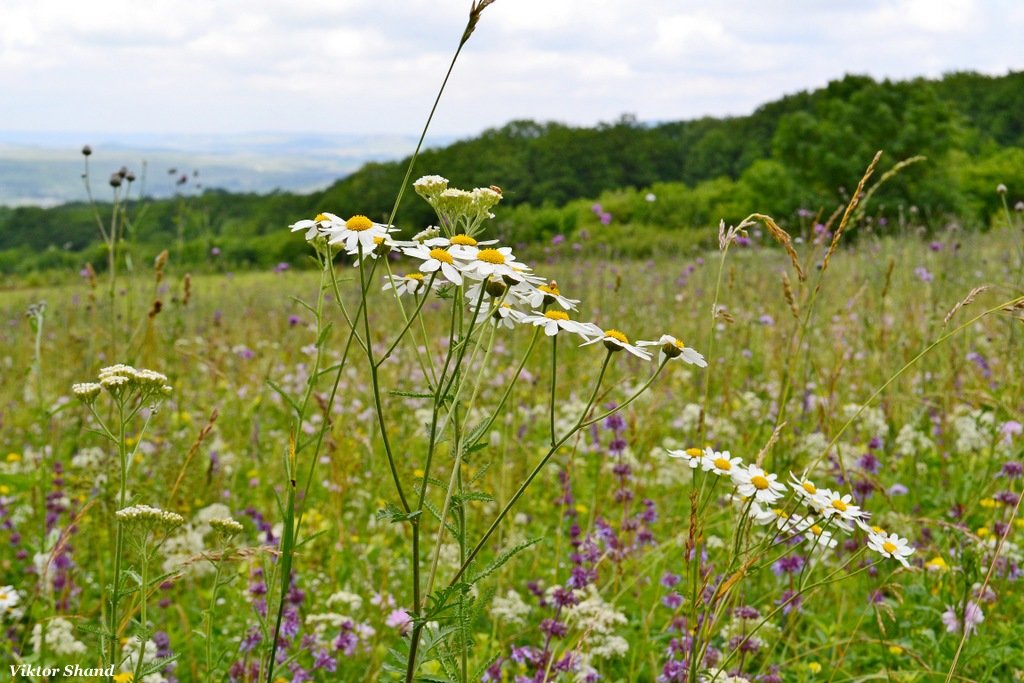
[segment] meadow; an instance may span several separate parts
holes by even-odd
[[[293,217],[293,240],[307,239],[312,268],[190,277],[165,255],[126,274],[83,272],[75,284],[0,291],[0,545],[0,655],[15,680],[66,680],[44,668],[95,667],[108,681],[181,681],[1010,681],[1022,679],[1019,505],[1022,479],[1021,228],[1019,216],[988,232],[924,233],[910,220],[898,235],[877,236],[863,212],[817,217],[793,240],[764,216],[719,233],[720,249],[631,259],[577,237],[531,250],[528,271],[509,250],[486,244],[489,212],[502,213],[497,189],[447,196],[439,178],[427,177],[415,186],[447,229],[413,237],[424,225],[388,228],[358,216]]]

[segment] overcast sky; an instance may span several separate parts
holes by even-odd
[[[193,133],[272,131],[301,132],[418,133],[465,22],[468,0],[0,0],[0,130]],[[817,0],[691,2],[682,0],[498,0],[488,8],[457,66],[432,128],[439,135],[469,135],[518,117],[582,124],[611,120],[627,112],[649,121],[744,113],[786,93],[817,87],[848,72],[902,78],[969,69],[995,74],[1024,69],[1024,2],[1017,0],[860,0],[852,3]]]

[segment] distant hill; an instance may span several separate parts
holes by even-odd
[[[413,136],[352,135],[320,135],[265,133],[226,135],[179,135],[137,134],[120,136],[113,142],[111,136],[85,133],[24,133],[0,132],[0,206],[48,206],[86,199],[81,177],[84,162],[79,152],[86,143],[94,150],[90,161],[94,172],[101,178],[125,165],[141,178],[145,169],[145,194],[156,198],[172,196],[181,189],[176,183],[183,173],[189,178],[187,190],[200,191],[206,187],[236,192],[266,193],[277,190],[305,193],[321,190],[370,161],[394,159],[406,154],[415,143]]]
[[[684,244],[704,238],[719,219],[735,222],[754,210],[769,213],[785,224],[799,224],[820,211],[827,215],[846,199],[877,149],[886,151],[875,178],[881,178],[900,161],[920,154],[928,158],[891,177],[872,199],[871,211],[879,226],[912,224],[925,230],[943,228],[951,219],[964,227],[986,227],[1003,216],[1002,199],[1024,208],[1024,71],[1000,76],[956,72],[938,80],[880,81],[852,74],[816,90],[792,94],[762,106],[747,116],[645,124],[629,116],[594,127],[574,127],[552,122],[514,121],[471,138],[424,150],[412,175],[442,174],[459,187],[498,185],[505,190],[497,227],[507,239],[522,242],[585,230],[613,239],[625,228],[645,233],[648,246],[699,228]],[[206,260],[214,246],[220,263],[262,264],[301,259],[305,247],[281,229],[289,222],[326,210],[345,215],[363,213],[377,219],[385,218],[404,175],[407,160],[370,162],[320,191],[304,194],[278,191],[267,194],[188,190],[174,199],[142,202],[132,227],[135,246],[152,252],[174,243],[178,260]],[[98,261],[94,210],[80,203],[45,210],[33,207],[0,210],[0,270]],[[324,167],[344,157],[344,143],[305,139],[286,142],[241,140],[228,151],[237,155],[282,144]],[[435,220],[428,206],[408,191],[398,216],[399,225],[419,228]],[[607,228],[589,208],[595,200],[615,209]],[[104,162],[98,181],[121,162]],[[1010,189],[1006,198],[995,193],[1001,183]],[[656,204],[643,199],[648,192],[657,196]]]

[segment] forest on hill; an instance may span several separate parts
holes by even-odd
[[[921,157],[888,178],[866,209],[877,230],[896,230],[910,225],[933,232],[954,223],[966,229],[985,229],[1004,216],[1003,200],[1012,208],[1024,199],[1024,71],[995,77],[968,72],[948,74],[940,80],[880,81],[852,74],[816,90],[789,95],[764,105],[746,116],[645,124],[628,115],[594,128],[521,120],[419,155],[413,175],[441,174],[458,187],[499,185],[505,192],[496,227],[505,240],[525,244],[582,234],[635,254],[657,242],[686,247],[709,242],[720,219],[734,223],[754,211],[772,215],[786,228],[805,231],[816,216],[827,216],[847,197],[876,151],[885,150],[876,179],[906,160]],[[180,263],[222,263],[232,267],[301,261],[305,246],[288,235],[285,225],[325,210],[344,215],[362,213],[378,220],[386,218],[405,173],[408,160],[368,164],[319,193],[234,194],[212,188],[194,193],[186,180],[176,198],[162,200],[134,199],[126,207],[128,237],[140,257],[148,257],[167,247]],[[92,263],[101,270],[104,260],[97,221],[110,221],[108,169],[94,169],[93,186],[100,204],[74,203],[52,208],[0,208],[0,272],[17,272]],[[433,213],[413,192],[406,192],[396,224],[418,230],[433,221]]]

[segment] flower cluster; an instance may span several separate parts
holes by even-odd
[[[176,513],[141,504],[127,507],[117,511],[114,516],[123,524],[148,529],[160,528],[166,530],[172,529],[184,523],[184,518]]]
[[[104,389],[118,400],[137,394],[143,398],[170,396],[173,390],[168,383],[168,378],[161,373],[146,369],[138,369],[122,363],[100,369],[97,382],[76,383],[71,387],[75,397],[87,404],[92,404]]]
[[[345,219],[331,213],[321,213],[311,220],[301,220],[289,226],[293,232],[303,230],[308,241],[342,245],[348,255],[364,258],[382,253],[399,253],[419,263],[415,270],[402,275],[387,274],[383,288],[401,296],[422,297],[446,285],[465,288],[465,299],[479,320],[491,319],[495,325],[508,328],[523,325],[539,327],[551,338],[561,334],[576,335],[585,345],[602,343],[609,352],[625,351],[642,360],[652,360],[652,354],[643,347],[658,347],[661,363],[677,359],[699,367],[708,366],[703,356],[671,335],[661,335],[657,340],[631,342],[626,334],[616,329],[603,329],[594,323],[572,319],[568,311],[575,311],[579,301],[565,297],[554,282],[533,274],[531,267],[518,260],[511,247],[498,245],[496,240],[477,240],[484,221],[494,217],[490,210],[502,199],[500,188],[479,188],[469,191],[449,187],[448,179],[438,176],[425,176],[414,182],[414,189],[437,213],[440,226],[417,234],[409,242],[392,239],[395,227],[376,223],[361,214]]]
[[[868,524],[869,514],[853,501],[853,496],[826,488],[820,488],[804,476],[791,475],[789,487],[796,495],[797,501],[804,505],[805,515],[776,506],[787,491],[786,485],[779,481],[776,474],[767,472],[756,464],[744,464],[741,458],[732,456],[729,451],[717,451],[709,447],[703,449],[668,450],[668,456],[685,461],[689,467],[729,480],[751,520],[760,525],[775,527],[779,536],[805,539],[814,550],[827,550],[837,546],[835,531],[852,532],[855,525],[867,534],[867,547],[887,558],[895,559],[906,567],[910,566],[907,558],[915,552],[906,539]]]

